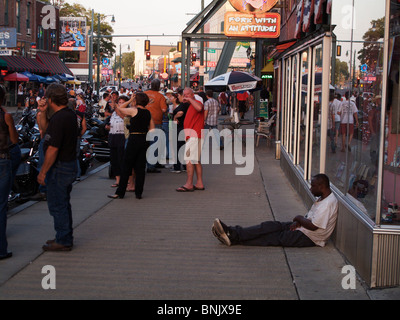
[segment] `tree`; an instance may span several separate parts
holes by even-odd
[[[382,66],[384,61],[377,61],[379,58],[383,60],[383,54],[380,54],[383,47],[383,43],[378,43],[379,39],[384,38],[385,17],[377,20],[371,20],[371,28],[365,33],[363,37],[364,43],[363,49],[358,52],[359,54],[358,58],[362,64],[367,64],[370,70],[375,70],[378,63]]]
[[[134,74],[135,74],[135,52],[130,52],[126,53],[123,53],[122,56],[122,67],[124,71],[123,75],[125,78],[129,78],[132,79]]]
[[[345,82],[349,77],[350,76],[348,64],[345,62],[338,59],[336,59],[335,72],[335,83],[338,84],[344,84]]]

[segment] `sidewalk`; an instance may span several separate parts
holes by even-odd
[[[75,231],[75,247],[71,253],[43,253],[41,247],[46,240],[54,237],[52,222],[45,203],[37,203],[10,217],[8,224],[9,249],[14,253],[13,258],[0,262],[0,300],[11,299],[74,299],[197,300],[300,300],[315,299],[340,300],[400,299],[400,289],[366,290],[358,280],[356,290],[343,290],[341,284],[343,277],[341,270],[346,263],[331,243],[325,248],[309,248],[303,249],[224,247],[211,234],[212,221],[217,217],[229,224],[253,225],[265,220],[291,220],[294,214],[305,214],[307,210],[288,182],[274,157],[274,150],[262,141],[256,151],[255,172],[249,176],[235,176],[235,165],[208,165],[203,168],[207,190],[190,193],[177,193],[174,189],[185,183],[185,174],[173,174],[164,169],[162,174],[147,175],[143,200],[136,200],[134,194],[128,194],[124,200],[110,200],[105,196],[114,192],[110,187],[113,181],[107,178],[108,169],[104,168],[74,186],[72,197]],[[43,290],[41,284],[43,277],[42,268],[48,265],[55,266],[57,290]]]

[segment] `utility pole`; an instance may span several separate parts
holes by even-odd
[[[100,94],[100,31],[101,33],[100,26],[100,14],[98,14],[98,25],[97,44],[97,95],[99,98]]]
[[[200,70],[204,64],[204,42],[205,41],[201,40],[200,47]],[[200,75],[200,86],[204,86],[204,75]],[[203,12],[205,4],[204,5],[204,0],[201,0],[201,11]],[[201,28],[201,33],[204,34],[204,27]]]

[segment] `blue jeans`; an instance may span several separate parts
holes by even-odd
[[[21,162],[21,150],[19,146],[20,145],[15,145],[9,150],[12,166],[12,185],[14,181],[16,176],[17,171]]]
[[[39,152],[39,156],[38,167],[37,169],[39,173],[44,162],[45,157],[44,148],[44,139],[45,138],[41,139],[38,150]],[[47,191],[47,186],[45,186],[39,185],[39,192],[42,193],[46,193]],[[47,181],[46,182],[47,184]]]
[[[8,245],[6,236],[7,220],[8,196],[10,192],[12,184],[12,164],[11,160],[0,159],[0,255],[2,256],[7,254],[7,249]]]
[[[47,174],[47,199],[49,211],[54,220],[54,226],[56,233],[56,243],[66,246],[73,246],[73,226],[72,211],[70,201],[70,194],[72,190],[72,185],[76,178],[77,170],[77,165],[76,160],[71,162],[62,162],[58,161],[49,171]]]

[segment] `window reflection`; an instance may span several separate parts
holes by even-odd
[[[400,61],[400,4],[396,1],[391,1],[390,15],[389,44],[389,60],[387,98],[385,123],[384,150],[384,164],[382,216],[382,224],[400,224],[400,212],[397,207],[400,203],[400,88],[399,83]]]
[[[312,122],[313,126],[312,139],[312,177],[320,172],[320,152],[321,144],[320,146],[321,138],[321,110],[322,100],[321,102],[322,94],[322,74],[323,60],[322,58],[323,48],[322,44],[317,46],[314,50],[314,61],[313,78],[314,90],[312,99],[313,109],[313,115]]]
[[[305,159],[306,147],[305,140],[306,142],[307,119],[308,95],[308,51],[304,51],[301,55],[301,77],[302,81],[301,90],[300,111],[299,120],[300,123],[299,128],[299,145],[300,143],[299,152],[299,165],[304,171],[305,167]]]
[[[341,56],[333,56],[332,71],[333,75],[330,106],[329,111],[330,122],[327,127],[336,134],[330,133],[327,146],[327,172],[335,186],[345,194],[352,203],[362,212],[374,220],[376,216],[377,200],[377,190],[380,132],[382,105],[381,107],[384,53],[383,49],[385,2],[372,0],[357,1],[347,0],[334,0],[332,10],[332,20],[333,32],[336,37],[336,45],[341,45]],[[340,129],[332,124],[340,118]]]

